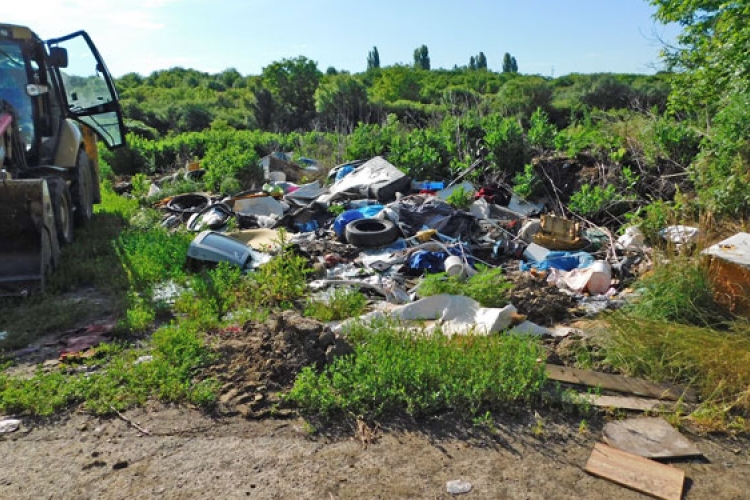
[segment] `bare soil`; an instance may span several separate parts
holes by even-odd
[[[249,420],[239,417],[213,418],[190,408],[157,406],[132,410],[125,417],[151,433],[145,436],[121,418],[101,419],[77,413],[50,423],[25,421],[21,431],[0,437],[0,498],[7,499],[275,499],[337,499],[450,498],[445,483],[456,478],[468,481],[474,486],[462,499],[639,499],[645,496],[587,474],[582,470],[604,422],[592,421],[587,432],[580,432],[574,419],[548,414],[540,431],[533,415],[500,417],[493,428],[479,428],[442,418],[417,424],[407,423],[377,430],[367,444],[355,437],[356,431],[346,427],[324,433],[310,433],[309,425],[301,418]],[[673,464],[687,472],[685,499],[748,499],[750,472],[747,441],[724,438],[705,439],[692,436],[707,458]]]

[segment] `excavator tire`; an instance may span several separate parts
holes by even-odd
[[[57,177],[49,177],[46,179],[48,185],[54,213],[58,239],[60,246],[64,246],[73,242],[74,235],[73,205],[70,191],[64,179]]]

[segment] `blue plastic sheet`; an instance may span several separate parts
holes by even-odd
[[[543,261],[534,261],[526,263],[521,263],[520,269],[524,271],[528,271],[532,269],[539,271],[545,271],[552,268],[568,271],[578,268],[585,268],[590,266],[595,261],[594,257],[585,252],[578,252],[574,253],[558,251],[554,251],[549,253]]]
[[[433,251],[419,250],[412,253],[408,258],[406,263],[407,271],[411,274],[434,273],[445,272],[444,261],[451,255],[459,256],[461,257],[465,256],[469,265],[473,265],[474,260],[464,248],[463,252],[459,246],[449,247],[450,253],[443,251]]]

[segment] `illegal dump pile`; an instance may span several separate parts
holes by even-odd
[[[741,337],[732,333],[742,325],[721,326],[733,316],[715,306],[740,313],[744,304],[736,271],[748,267],[730,253],[744,249],[742,237],[707,251],[718,295],[713,292],[694,249],[702,234],[695,228],[676,224],[643,234],[636,225],[618,231],[618,222],[592,223],[567,208],[577,201],[552,181],[560,176],[571,189],[579,183],[568,163],[553,160],[542,166],[550,179],[539,198],[522,199],[510,186],[476,170],[478,163],[451,181],[417,181],[381,157],[339,165],[327,173],[311,159],[298,167],[288,154],[273,154],[264,161],[265,184],[232,195],[179,190],[200,185],[202,172],[198,164],[160,179],[137,178],[114,185],[120,196],[107,191],[107,203],[129,204],[128,224],[115,245],[129,284],[125,317],[116,324],[119,334],[134,334],[148,356],[148,335],[185,324],[191,344],[201,342],[216,355],[208,366],[202,352],[185,363],[174,350],[180,382],[212,380],[220,409],[256,417],[277,413],[294,401],[305,410],[377,416],[393,411],[421,415],[456,409],[470,415],[511,405],[543,401],[641,411],[689,411],[702,398],[700,423],[726,427],[749,408],[740,355],[719,366],[714,362]],[[668,266],[648,245],[660,242],[666,247]],[[92,367],[94,375],[108,369],[105,360]],[[22,411],[31,407],[14,401],[11,407]],[[93,345],[86,357],[102,349]],[[645,377],[659,384],[624,376]],[[59,360],[66,371],[71,361]]]
[[[215,311],[221,323],[233,325],[211,338],[221,354],[219,364],[210,371],[222,384],[220,402],[238,405],[246,415],[256,414],[278,398],[267,394],[287,390],[304,364],[320,372],[324,366],[322,349],[350,340],[358,357],[372,356],[370,370],[379,371],[379,352],[358,351],[358,344],[377,345],[369,335],[387,336],[401,330],[416,335],[476,335],[517,334],[545,347],[550,360],[581,362],[589,369],[602,360],[584,331],[570,326],[578,320],[624,306],[633,277],[651,267],[651,252],[642,233],[632,226],[617,239],[610,229],[570,215],[560,201],[570,199],[562,192],[533,201],[525,200],[504,183],[488,183],[479,188],[465,180],[478,163],[451,182],[414,180],[381,157],[339,165],[330,171],[327,178],[305,183],[290,182],[323,173],[313,160],[298,167],[288,154],[275,153],[263,160],[265,185],[226,197],[194,192],[159,198],[177,178],[201,179],[201,171],[194,162],[184,173],[174,174],[139,189],[161,213],[160,224],[171,231],[197,233],[185,253],[191,270],[230,265],[247,275],[251,283],[219,291],[234,296]],[[317,333],[303,341],[293,326],[276,312],[289,308],[328,323],[314,328]],[[662,232],[677,245],[691,245],[697,234],[693,229],[675,225]],[[271,327],[264,326],[258,306],[272,314]],[[326,384],[308,372],[302,384]],[[559,164],[561,175],[573,176],[568,164]],[[177,315],[185,314],[184,299],[177,299]],[[634,405],[656,407],[661,403],[656,392],[656,400]],[[223,281],[204,273],[215,288]],[[393,379],[389,384],[427,383]],[[493,398],[487,397],[474,406],[472,413]],[[336,370],[357,370],[340,362]],[[276,280],[280,282],[275,292],[266,287]],[[385,399],[385,387],[372,388]],[[268,271],[273,260],[286,262]],[[460,344],[448,342],[447,349],[456,350]],[[521,396],[530,399],[539,387]],[[598,379],[594,376],[588,386],[597,387]],[[403,402],[403,408],[415,408],[414,403]],[[241,298],[259,294],[264,296],[251,300]],[[571,176],[566,185],[577,185]],[[330,389],[318,385],[321,394]],[[558,372],[546,370],[553,379]]]

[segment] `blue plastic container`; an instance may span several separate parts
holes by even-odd
[[[444,189],[444,182],[438,181],[412,181],[412,189],[415,191],[436,191]]]

